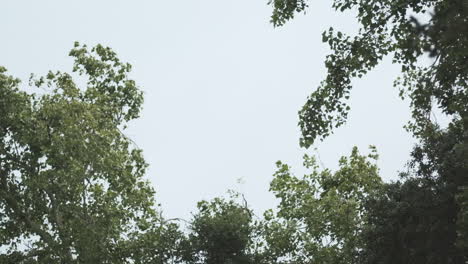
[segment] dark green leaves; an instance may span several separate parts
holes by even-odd
[[[273,6],[273,13],[271,17],[271,21],[274,26],[281,26],[285,24],[289,20],[293,18],[296,12],[303,12],[308,6],[305,0],[272,0],[268,3]]]
[[[339,32],[335,33],[333,29],[323,33],[323,41],[329,44],[332,52],[326,59],[325,63],[328,73],[326,78],[311,95],[299,113],[299,125],[302,131],[301,146],[308,148],[315,140],[324,138],[332,133],[334,128],[341,126],[347,119],[349,109],[346,101],[350,94],[352,78],[363,76],[372,69],[387,55],[393,55],[393,61],[402,65],[403,76],[407,81],[399,83],[399,88],[409,94],[416,126],[423,130],[430,113],[435,106],[439,107],[448,115],[465,115],[468,102],[467,83],[466,77],[468,72],[465,61],[468,53],[466,34],[468,12],[467,2],[462,0],[450,1],[423,1],[419,0],[405,1],[374,0],[368,1],[336,0],[332,2],[332,7],[341,12],[350,9],[357,11],[357,19],[361,26],[356,37],[349,37]],[[307,6],[303,1],[273,1],[273,24],[278,27],[293,17],[295,12],[302,12]],[[425,55],[435,60],[429,68],[417,68],[416,65]],[[432,10],[430,21],[426,23],[419,22],[418,18]]]
[[[198,203],[198,210],[190,224],[190,232],[187,241],[187,251],[185,259],[188,263],[204,263],[208,264],[227,263],[235,263],[244,264],[255,263],[250,250],[253,242],[254,229],[253,214],[250,209],[234,200],[236,197],[230,200],[226,200],[221,198],[216,198],[210,202],[202,201]]]

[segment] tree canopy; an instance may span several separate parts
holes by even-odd
[[[302,131],[301,145],[308,148],[317,139],[322,139],[332,133],[333,129],[345,123],[350,109],[347,103],[352,87],[351,78],[362,77],[376,66],[385,56],[393,56],[393,62],[401,65],[402,75],[395,83],[401,95],[410,99],[413,116],[411,129],[417,136],[424,132],[428,125],[431,111],[438,107],[445,114],[457,119],[466,119],[468,102],[467,85],[468,67],[466,63],[468,55],[468,33],[467,29],[468,3],[463,0],[414,0],[410,1],[380,0],[359,1],[349,0],[334,0],[331,5],[336,11],[341,12],[352,10],[357,12],[357,20],[360,25],[357,36],[349,36],[332,28],[323,32],[323,42],[327,43],[332,51],[326,58],[325,63],[328,73],[325,79],[316,90],[312,93],[299,113],[300,120],[299,124]],[[272,0],[273,11],[272,22],[274,26],[282,26],[298,12],[302,12],[308,8],[307,0]],[[433,62],[428,66],[421,66],[420,61],[425,58],[430,58]]]
[[[70,54],[75,60],[73,72],[86,78],[86,88],[80,88],[70,74],[62,72],[49,72],[46,76],[32,79],[30,84],[50,91],[43,94],[31,94],[18,89],[20,81],[6,74],[6,68],[0,69],[0,213],[0,245],[7,248],[0,256],[1,263],[127,263],[131,259],[138,259],[139,249],[134,247],[146,232],[164,233],[164,229],[154,227],[160,220],[156,210],[153,188],[143,178],[147,166],[140,150],[121,132],[128,121],[138,117],[143,101],[142,93],[128,76],[131,66],[121,62],[113,51],[100,45],[90,49],[76,43]]]
[[[406,128],[419,140],[411,152],[411,157],[397,181],[384,182],[379,175],[377,150],[372,146],[367,156],[354,147],[350,155],[340,158],[337,170],[323,168],[314,156],[304,155],[305,176],[296,176],[289,165],[279,160],[269,189],[278,200],[278,205],[265,212],[262,217],[256,216],[242,194],[233,193],[227,198],[219,197],[199,203],[190,220],[164,218],[155,198],[155,192],[145,177],[147,165],[142,152],[124,133],[129,122],[139,117],[143,101],[143,93],[129,76],[131,65],[120,61],[110,48],[99,45],[92,48],[76,43],[69,54],[75,61],[71,72],[52,71],[42,77],[31,77],[30,84],[37,92],[27,92],[20,87],[21,81],[8,74],[6,68],[0,66],[0,263],[180,263],[207,264],[378,263],[465,264],[468,260],[468,65],[468,1],[461,0],[332,0],[332,7],[339,12],[355,10],[360,27],[357,36],[349,36],[332,28],[322,33],[323,40],[332,49],[324,63],[329,73],[318,88],[312,92],[299,112],[299,123],[302,133],[300,145],[306,149],[330,135],[347,120],[352,78],[362,78],[386,56],[392,56],[394,63],[401,65],[402,76],[393,82],[402,98],[410,101],[412,117]],[[296,15],[310,8],[306,0],[271,0],[273,26],[282,26]],[[447,126],[440,126],[432,116],[439,109],[449,121]]]
[[[409,1],[371,0],[367,1],[335,0],[330,3],[337,12],[356,11],[359,28],[357,36],[349,36],[332,28],[322,33],[323,41],[329,45],[332,53],[326,57],[325,66],[328,71],[326,78],[309,97],[299,113],[299,125],[302,131],[301,146],[308,148],[318,139],[322,140],[346,122],[350,107],[347,102],[350,96],[352,78],[361,78],[387,56],[391,56],[394,63],[401,65],[401,76],[394,83],[402,98],[410,101],[412,118],[406,127],[419,141],[412,151],[408,167],[398,182],[385,184],[380,194],[368,195],[364,208],[368,216],[362,232],[364,245],[359,245],[355,252],[360,252],[359,263],[464,263],[468,260],[467,251],[466,206],[468,170],[468,62],[468,2],[463,0],[415,0]],[[273,12],[271,19],[274,26],[282,26],[297,14],[311,8],[306,0],[272,0]],[[433,116],[438,109],[450,123],[445,127],[440,126]]]
[[[367,213],[364,209],[365,198],[380,191],[382,184],[375,161],[378,157],[373,147],[369,156],[361,155],[355,147],[350,156],[341,158],[339,162],[339,169],[335,172],[325,168],[320,168],[314,157],[304,156],[304,164],[311,172],[300,178],[293,175],[288,165],[278,162],[278,169],[271,184],[270,189],[280,201],[277,210],[266,212],[266,240],[271,251],[270,256],[274,256],[270,263],[355,263],[358,256],[356,249],[360,247],[362,243],[360,235],[365,224]]]

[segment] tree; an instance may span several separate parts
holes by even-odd
[[[360,253],[359,263],[419,263],[423,264],[450,263],[464,264],[463,251],[456,247],[457,232],[456,217],[456,205],[453,200],[453,193],[442,184],[425,179],[411,178],[403,182],[390,183],[385,185],[380,194],[368,198],[364,206],[368,217],[361,236],[364,244]]]
[[[406,96],[410,98],[414,121],[410,128],[418,136],[422,136],[430,122],[431,111],[435,108],[440,108],[444,114],[451,116],[455,120],[463,120],[466,130],[468,119],[468,94],[467,89],[468,67],[465,62],[468,57],[468,3],[463,0],[396,0],[373,0],[365,1],[343,0],[333,0],[332,7],[338,11],[355,10],[360,27],[358,35],[352,37],[331,28],[323,33],[323,41],[329,44],[333,54],[326,56],[325,65],[328,71],[327,77],[311,95],[299,113],[300,120],[299,124],[302,131],[301,145],[308,148],[317,139],[322,139],[332,133],[333,128],[343,125],[348,115],[349,107],[346,102],[350,95],[352,77],[361,77],[375,67],[385,56],[393,55],[393,62],[401,65],[402,77],[395,81],[395,86],[399,87],[402,96]],[[281,26],[297,12],[303,12],[307,7],[307,0],[272,0],[273,9],[272,22],[275,26]],[[424,67],[418,66],[418,62],[425,57],[433,58],[433,62],[430,66]],[[419,18],[429,13],[430,17],[428,22],[420,22]]]
[[[268,244],[267,255],[271,256],[270,263],[358,263],[359,251],[362,247],[361,234],[367,215],[364,206],[366,197],[379,192],[383,183],[378,174],[378,169],[375,163],[377,156],[374,148],[368,156],[361,155],[355,147],[350,156],[341,158],[339,162],[339,169],[335,172],[325,169],[321,170],[314,157],[305,156],[304,165],[311,171],[300,179],[292,174],[288,165],[278,162],[278,169],[271,184],[270,189],[280,201],[277,212],[270,211],[265,214],[266,224],[265,239]]]
[[[253,220],[253,214],[246,204],[243,205],[234,200],[239,198],[239,194],[235,194],[228,200],[221,198],[216,198],[211,201],[202,201],[197,204],[198,211],[194,216],[189,226],[190,232],[185,243],[186,247],[185,261],[188,263],[225,264],[239,264],[260,263],[255,261],[255,255],[253,251],[255,230],[255,226]]]
[[[452,247],[458,246],[459,254],[464,255],[464,260],[460,258],[459,263],[465,263],[468,259],[468,252],[466,247],[468,240],[468,231],[466,228],[466,216],[468,209],[466,201],[468,182],[468,143],[467,145],[468,132],[465,120],[458,119],[451,122],[447,128],[441,129],[437,126],[426,131],[420,144],[416,146],[412,153],[413,159],[410,164],[414,169],[413,175],[424,180],[428,179],[436,184],[438,189],[444,190],[445,194],[441,198],[451,202],[446,204],[447,215],[451,216],[452,218],[447,227],[452,232],[446,232],[447,236],[455,237],[455,246],[452,242]]]
[[[457,245],[461,252],[465,252],[465,259],[468,259],[468,223],[468,191],[466,187],[465,188],[457,197],[457,201],[460,207],[459,215],[457,217],[457,229],[458,233],[457,234],[458,236]]]
[[[347,103],[350,95],[352,78],[363,76],[371,70],[386,56],[393,56],[393,62],[401,65],[402,76],[393,83],[399,89],[401,98],[409,98],[412,112],[412,120],[406,127],[419,141],[412,152],[407,173],[402,176],[401,182],[385,184],[384,193],[372,195],[366,200],[364,210],[369,216],[362,232],[364,242],[359,262],[364,263],[454,263],[465,263],[468,259],[466,247],[468,234],[467,224],[468,148],[468,43],[468,2],[464,0],[372,0],[366,1],[344,0],[334,0],[331,5],[336,11],[343,12],[349,10],[355,10],[360,27],[357,36],[349,36],[332,28],[322,34],[323,42],[329,43],[332,53],[326,57],[325,64],[328,71],[327,77],[309,97],[299,113],[299,125],[302,131],[301,146],[308,148],[318,139],[322,140],[333,133],[333,129],[345,124],[350,108]],[[294,17],[296,13],[305,11],[308,7],[307,0],[273,0],[269,3],[273,6],[272,24],[281,26]],[[440,127],[432,117],[434,110],[440,110],[449,121],[448,127]],[[422,67],[422,59],[428,59],[433,63]]]
[[[142,93],[128,75],[132,66],[120,61],[111,49],[98,45],[91,49],[76,43],[69,55],[74,58],[73,73],[86,80],[86,88],[79,88],[72,75],[64,72],[49,72],[46,76],[32,79],[31,85],[45,88],[47,92],[40,94],[27,93],[19,89],[20,81],[6,74],[6,68],[0,68],[0,245],[2,249],[0,263],[115,263],[144,262],[141,248],[134,246],[153,235],[152,246],[157,248],[161,240],[154,239],[174,232],[168,228],[160,228],[161,219],[157,213],[154,198],[154,191],[143,177],[147,166],[140,150],[122,132],[129,121],[138,117],[143,101]]]

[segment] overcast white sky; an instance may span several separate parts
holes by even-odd
[[[237,0],[119,1],[115,0],[41,1],[3,0],[0,9],[0,24],[2,28],[0,47],[0,64],[8,68],[10,74],[27,81],[30,73],[44,74],[49,70],[71,71],[72,60],[67,55],[75,40],[91,45],[99,43],[112,47],[122,59],[133,64],[133,76],[145,94],[144,110],[140,119],[131,123],[127,133],[144,151],[149,166],[148,177],[157,189],[157,199],[162,205],[166,216],[188,218],[199,200],[225,194],[228,188],[245,193],[249,203],[258,213],[275,205],[275,201],[268,187],[278,159],[294,165],[299,175],[303,153],[314,153],[298,148],[299,133],[297,112],[325,74],[323,60],[329,49],[321,41],[321,32],[331,26],[351,33],[357,30],[352,14],[336,14],[330,7],[331,1],[312,1],[308,14],[299,16],[282,28],[273,28],[269,21],[271,10],[266,0]],[[400,101],[391,83],[400,70],[388,60],[360,81],[356,79],[352,97],[352,110],[348,124],[317,146],[322,161],[327,167],[336,168],[338,158],[349,153],[355,144],[364,152],[369,144],[377,145],[381,157],[379,162],[382,177],[387,180],[396,179],[397,171],[403,168],[414,140],[401,128],[409,118],[409,111],[406,103]]]

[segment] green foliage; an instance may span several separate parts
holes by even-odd
[[[402,76],[393,83],[400,91],[400,97],[410,99],[413,120],[407,127],[419,140],[412,152],[407,171],[398,182],[384,184],[378,174],[376,150],[372,147],[369,156],[361,155],[355,147],[350,156],[340,158],[338,171],[321,168],[313,157],[304,156],[304,166],[310,171],[302,177],[294,176],[289,166],[280,162],[269,189],[280,200],[277,209],[265,211],[264,219],[257,219],[238,194],[229,199],[217,198],[199,203],[185,234],[176,222],[163,219],[158,213],[154,198],[155,192],[144,178],[147,165],[140,150],[122,132],[130,121],[138,117],[143,103],[142,93],[128,75],[132,66],[120,61],[111,49],[99,45],[90,49],[77,43],[70,53],[74,60],[73,73],[51,72],[41,78],[31,78],[30,84],[45,89],[46,93],[27,93],[19,89],[20,81],[7,74],[6,68],[0,67],[0,250],[0,263],[205,263],[209,264],[292,263],[445,263],[462,264],[468,261],[468,89],[468,2],[464,0],[334,0],[331,7],[340,12],[355,10],[360,27],[357,36],[348,36],[331,28],[323,33],[322,38],[333,51],[326,58],[327,77],[309,97],[299,114],[302,133],[301,146],[308,148],[318,139],[323,139],[345,123],[350,109],[348,105],[352,79],[364,76],[386,56],[393,56],[393,62],[401,65]],[[307,0],[271,0],[273,26],[282,26],[298,12],[305,12],[308,7]],[[449,125],[442,129],[431,118],[431,113],[438,107],[449,119]],[[431,65],[422,67],[419,62],[426,57],[433,61]],[[85,80],[85,87],[79,87],[74,75]],[[424,15],[429,17],[427,22],[421,22]]]
[[[468,183],[468,146],[467,120],[455,120],[451,122],[447,128],[442,129],[435,125],[427,126],[426,130],[420,144],[415,147],[412,153],[413,158],[410,165],[413,170],[411,177],[415,180],[432,183],[420,186],[431,190],[424,190],[429,193],[433,190],[439,190],[435,193],[438,200],[431,204],[428,199],[426,206],[430,212],[431,205],[437,211],[432,214],[440,216],[438,221],[444,223],[438,230],[434,220],[430,231],[442,233],[445,235],[444,239],[448,240],[445,246],[448,255],[454,258],[453,260],[445,263],[465,263],[468,258],[468,254],[462,252],[467,252],[465,247],[467,234],[465,227],[465,216],[467,209],[465,199],[465,193]],[[432,243],[438,244],[442,239],[433,238]],[[438,252],[432,249],[427,251],[425,255],[430,255],[427,252]],[[438,249],[444,249],[439,244]],[[436,214],[441,211],[445,212],[442,214]],[[416,206],[419,201],[415,201]],[[440,257],[445,255],[439,254]]]
[[[155,192],[143,178],[147,165],[143,158],[141,150],[132,145],[130,140],[122,134],[121,129],[126,126],[126,122],[138,117],[143,100],[141,92],[128,76],[131,66],[121,62],[110,49],[99,45],[91,49],[76,43],[70,54],[75,60],[73,71],[86,80],[86,89],[79,88],[70,74],[62,72],[49,72],[46,76],[31,80],[31,84],[49,91],[41,95],[25,93],[18,88],[20,81],[6,74],[4,67],[0,71],[0,244],[3,248],[0,258],[2,263],[128,263],[138,252],[133,243],[138,243],[142,233],[160,232],[153,225],[161,220],[155,211],[154,196]]]
[[[271,21],[274,26],[281,26],[285,24],[289,20],[293,18],[296,12],[303,12],[308,6],[304,0],[270,0],[268,3],[274,7],[272,16]]]
[[[468,259],[468,188],[464,187],[463,191],[457,196],[457,201],[460,207],[459,213],[457,217],[457,235],[458,239],[457,241],[457,245],[461,252],[465,252],[465,259]]]
[[[357,251],[361,243],[359,235],[366,216],[366,212],[363,207],[366,197],[379,191],[382,184],[375,161],[378,159],[374,148],[368,157],[361,155],[355,147],[350,156],[340,158],[339,169],[335,172],[325,169],[321,170],[313,157],[304,156],[304,165],[312,171],[300,178],[294,176],[290,171],[290,167],[280,162],[277,163],[278,169],[271,184],[270,189],[280,201],[276,215],[272,210],[265,214],[267,224],[265,235],[269,248],[270,263],[356,263]]]
[[[348,0],[333,0],[332,7],[341,13],[351,9],[356,12],[360,27],[357,36],[348,36],[331,28],[323,33],[323,42],[328,43],[332,51],[326,58],[325,63],[328,73],[326,78],[307,100],[305,105],[299,112],[299,125],[302,131],[301,146],[308,148],[318,139],[322,140],[332,133],[333,129],[345,123],[350,109],[347,103],[350,95],[352,78],[363,76],[371,70],[386,56],[393,56],[393,62],[401,65],[402,76],[393,83],[399,89],[401,98],[409,98],[413,118],[406,128],[420,141],[413,150],[407,173],[403,174],[401,182],[384,184],[383,193],[374,193],[365,200],[364,210],[369,217],[362,227],[362,245],[354,244],[360,249],[359,263],[467,263],[467,207],[466,196],[468,168],[468,51],[468,2],[464,0],[370,0],[366,1]],[[293,17],[295,12],[302,12],[307,5],[304,0],[279,1],[273,1],[272,21],[275,26],[280,26]],[[432,117],[434,109],[440,110],[450,122],[446,128],[441,128]],[[344,247],[331,254],[335,256],[344,253]],[[423,59],[431,61],[429,66],[421,66]]]
[[[456,205],[453,201],[453,192],[445,185],[426,179],[417,178],[386,185],[382,192],[369,198],[365,203],[365,207],[368,214],[368,219],[364,227],[362,238],[364,245],[360,255],[360,263],[418,263],[425,264],[455,263],[464,264],[463,251],[456,247],[455,243],[457,239],[456,230]]]
[[[370,71],[387,55],[393,55],[393,62],[401,65],[403,76],[394,83],[400,90],[401,95],[410,98],[414,121],[409,127],[416,135],[421,136],[429,122],[431,110],[438,106],[446,114],[455,118],[467,116],[468,95],[467,86],[468,67],[465,62],[468,55],[468,36],[467,31],[468,3],[463,0],[433,0],[429,1],[417,0],[408,1],[382,0],[357,1],[351,0],[333,0],[332,7],[338,11],[353,10],[357,12],[357,19],[360,24],[359,32],[354,38],[331,28],[323,33],[323,41],[330,46],[332,53],[326,57],[325,64],[328,71],[327,77],[311,95],[299,113],[299,124],[302,131],[301,146],[308,147],[317,139],[322,139],[332,133],[333,129],[345,123],[350,109],[347,104],[350,94],[352,78],[361,77]],[[303,0],[272,0],[273,10],[272,20],[274,25],[281,25],[294,16],[294,12],[301,12],[307,6]],[[418,61],[425,56],[433,58],[434,63],[427,67],[418,67]],[[430,13],[430,22],[423,23],[416,19]]]
[[[184,263],[182,260],[185,250],[184,239],[184,235],[179,226],[180,225],[170,222],[158,220],[158,224],[153,224],[147,229],[129,238],[128,245],[128,251],[131,255],[130,259],[135,263],[139,264],[148,263],[155,264],[178,263]]]
[[[250,248],[253,243],[254,225],[252,211],[248,209],[246,204],[242,205],[234,200],[237,197],[233,197],[229,201],[222,198],[216,198],[210,202],[206,201],[199,202],[197,206],[198,210],[190,224],[190,233],[186,242],[188,252],[186,252],[185,260],[187,263],[226,264],[243,264],[254,263]]]

